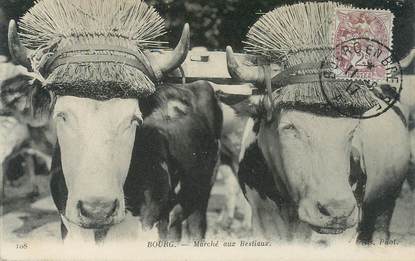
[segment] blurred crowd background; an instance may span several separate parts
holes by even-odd
[[[299,2],[299,0],[144,0],[148,3],[154,6],[166,20],[168,31],[165,39],[172,43],[176,43],[180,35],[184,22],[190,23],[191,29],[191,41],[192,47],[197,46],[202,46],[206,47],[210,50],[223,50],[227,45],[231,45],[235,50],[241,51],[243,47],[243,41],[250,26],[263,14],[281,5]],[[363,8],[386,8],[391,10],[395,15],[395,20],[393,32],[394,44],[394,50],[399,58],[405,55],[415,44],[415,0],[337,0],[343,3],[351,3],[356,6]],[[17,19],[21,16],[34,4],[34,0],[0,0],[0,54],[8,55],[7,46],[7,27],[9,19]]]

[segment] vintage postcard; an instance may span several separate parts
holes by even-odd
[[[0,260],[415,260],[415,2],[411,0],[381,1],[277,1],[103,0],[0,0]]]

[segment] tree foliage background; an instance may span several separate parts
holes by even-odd
[[[178,41],[182,28],[185,22],[189,22],[191,29],[191,46],[204,46],[211,50],[222,50],[228,45],[232,45],[237,51],[242,51],[243,43],[242,43],[249,28],[261,15],[283,4],[295,3],[299,0],[144,0],[154,6],[166,20],[167,26],[169,32],[166,38],[173,45]],[[400,57],[406,54],[415,44],[415,0],[338,0],[339,2],[350,3],[363,8],[388,8],[395,14],[394,39],[394,48],[396,55]],[[8,55],[7,48],[7,28],[8,20],[12,18],[16,19],[23,15],[25,11],[33,5],[33,0],[0,0],[0,54]]]

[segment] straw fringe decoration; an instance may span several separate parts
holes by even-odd
[[[20,25],[22,41],[28,48],[33,49],[41,48],[60,41],[66,39],[85,37],[92,41],[94,37],[99,36],[106,38],[118,38],[121,40],[133,41],[138,49],[159,48],[164,42],[154,40],[166,33],[163,19],[159,15],[153,7],[149,6],[140,0],[37,0],[35,6],[28,11],[21,19]]]
[[[164,21],[153,7],[149,6],[141,0],[37,0],[35,5],[22,18],[19,24],[22,43],[28,48],[34,51],[30,58],[35,71],[46,75],[45,87],[60,94],[100,99],[137,97],[139,95],[149,95],[155,91],[155,85],[145,73],[129,65],[108,61],[97,63],[79,62],[59,66],[51,72],[42,72],[44,66],[53,55],[63,49],[80,46],[91,46],[91,50],[80,51],[76,53],[72,53],[71,56],[93,56],[100,53],[93,50],[93,46],[100,46],[104,45],[118,47],[141,53],[145,63],[145,57],[143,50],[151,48],[163,48],[165,43],[156,39],[166,33]],[[107,54],[136,60],[136,57],[127,53],[121,52],[116,49],[103,52]]]
[[[125,98],[143,96],[147,96],[151,94],[156,90],[151,80],[143,73],[135,68],[126,65],[110,63],[95,63],[86,65],[70,64],[64,65],[55,69],[49,76],[47,80],[46,85],[49,90],[53,91],[58,95],[68,95],[82,97],[93,98],[97,100],[105,100],[111,98]]]
[[[308,2],[279,7],[262,16],[251,28],[247,34],[247,39],[245,48],[248,52],[265,55],[280,62],[287,61],[289,57],[293,57],[293,61],[289,65],[293,66],[300,63],[315,62],[321,60],[324,54],[329,54],[332,47],[332,41],[334,25],[333,20],[336,8],[349,8],[351,7],[332,2],[317,3]]]
[[[318,113],[335,115],[340,116],[345,116],[337,113],[340,111],[345,112],[347,111],[350,115],[358,115],[363,113],[370,108],[374,107],[377,103],[373,96],[368,93],[363,87],[359,89],[352,95],[346,90],[350,82],[344,81],[335,83],[325,84],[322,86],[317,82],[293,84],[280,89],[273,93],[273,103],[279,106],[294,108],[302,108],[311,109]],[[322,95],[321,88],[324,88],[325,95]],[[331,101],[328,105],[327,99]],[[338,109],[334,111],[333,107]]]
[[[336,8],[353,8],[338,3],[330,2],[307,2],[279,7],[262,16],[250,29],[246,36],[245,49],[248,52],[265,56],[272,61],[283,65],[285,69],[302,64],[313,64],[318,67],[309,70],[319,71],[318,64],[333,54],[334,13]],[[332,104],[340,109],[361,113],[375,106],[377,102],[373,94],[364,87],[352,94],[346,91],[350,82],[346,81],[320,82],[311,80],[307,83],[296,83],[284,86],[273,93],[274,105],[289,107],[309,107],[320,108],[323,113],[333,111]],[[321,91],[323,83],[324,95]],[[330,105],[326,99],[330,99]]]

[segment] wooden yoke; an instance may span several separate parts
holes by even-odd
[[[215,90],[217,92],[229,95],[248,96],[255,94],[257,90],[254,85],[233,79],[228,72],[225,52],[217,51],[209,51],[197,48],[190,51],[189,52],[186,59],[182,65],[182,69],[179,68],[171,72],[166,76],[165,81],[171,83],[182,83],[182,72],[183,72],[187,82],[191,82],[199,80],[206,80],[212,82]],[[256,55],[243,54],[235,54],[236,58],[241,64],[250,65],[260,65],[265,63],[264,58]],[[153,51],[152,55],[167,55],[170,51]],[[159,54],[155,54],[154,52],[159,52]]]

